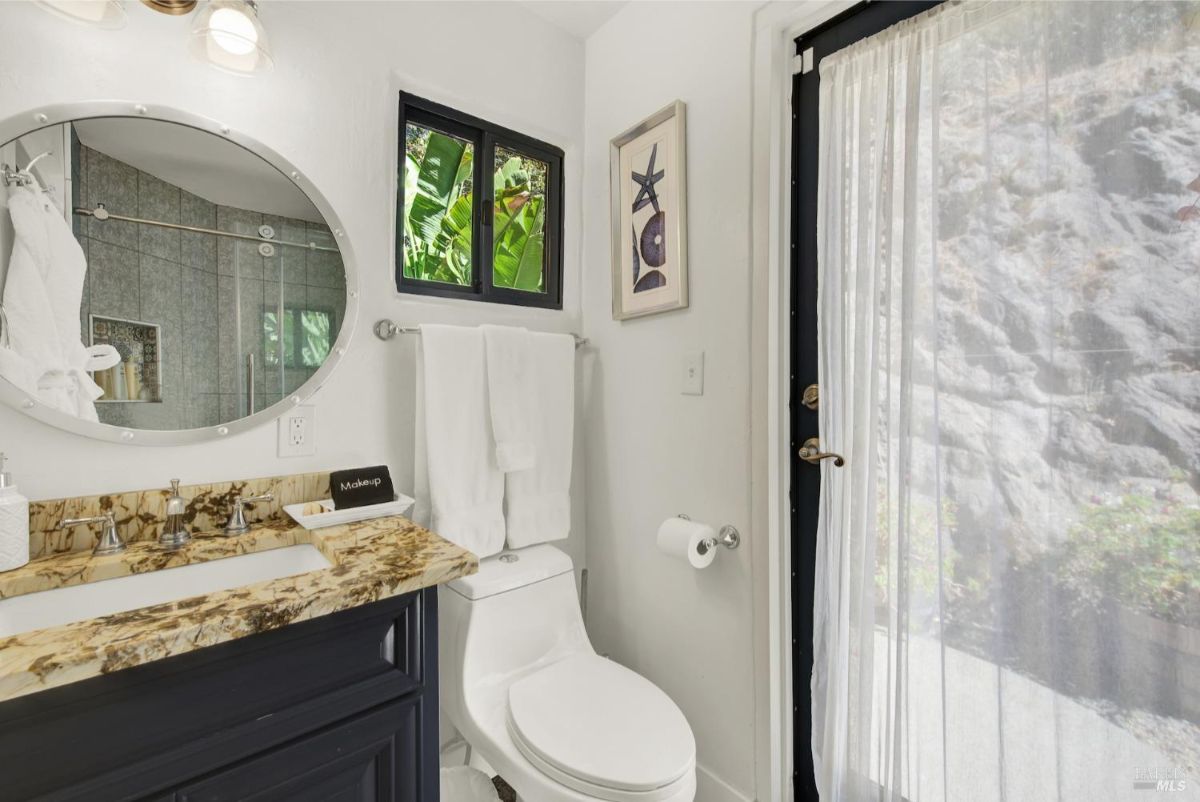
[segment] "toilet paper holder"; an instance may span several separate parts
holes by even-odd
[[[734,526],[727,524],[721,527],[715,538],[707,538],[699,543],[697,550],[701,556],[706,555],[710,550],[715,549],[718,545],[722,545],[729,549],[735,549],[740,546],[741,538],[740,534]],[[678,514],[677,517],[686,520],[691,520],[687,514]]]

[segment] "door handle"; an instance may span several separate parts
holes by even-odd
[[[818,438],[815,437],[806,439],[798,451],[798,456],[803,460],[811,464],[819,464],[822,460],[829,459],[833,459],[833,463],[835,467],[842,467],[845,463],[844,459],[841,455],[831,452],[823,452]]]

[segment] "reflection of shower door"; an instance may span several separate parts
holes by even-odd
[[[344,274],[333,240],[326,228],[298,221],[273,218],[274,224],[255,231],[263,241],[224,239],[232,256],[233,274],[229,279],[231,306],[226,313],[230,332],[221,358],[229,365],[228,375],[235,393],[235,408],[241,416],[266,409],[300,389],[317,371],[328,356],[341,322],[345,303]]]
[[[1200,243],[1200,15],[1195,4],[1032,4],[948,6],[936,25],[919,20],[839,55],[850,42],[877,33],[918,5],[874,4],[806,41],[818,69],[795,78],[794,327],[793,448],[821,427],[822,446],[847,456],[846,467],[793,465],[794,588],[797,798],[812,798],[808,702],[814,702],[827,799],[858,799],[879,789],[910,800],[1136,800],[1155,790],[1177,799],[1200,799]],[[808,692],[813,597],[838,613],[819,620],[818,642],[842,662],[817,666],[817,699]],[[805,411],[799,393],[816,378],[819,352],[823,381],[820,413]],[[816,542],[818,495],[828,528]],[[831,558],[840,571],[813,571]]]
[[[300,244],[264,241],[260,243],[242,240],[235,245],[236,337],[234,352],[239,363],[236,372],[239,415],[248,415],[266,409],[300,387],[315,371],[325,356],[303,348],[304,324],[311,324],[311,315],[307,313],[306,248]]]

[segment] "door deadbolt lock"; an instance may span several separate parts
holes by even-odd
[[[814,411],[818,410],[820,397],[819,385],[814,383],[809,385],[803,390],[801,401],[802,405],[808,409]]]
[[[815,437],[806,439],[798,451],[798,456],[803,460],[811,464],[819,464],[822,460],[829,459],[833,459],[833,463],[835,467],[841,467],[845,464],[845,460],[841,455],[831,452],[823,452],[818,438]]]

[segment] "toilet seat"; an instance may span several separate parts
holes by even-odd
[[[681,711],[667,695],[648,680],[610,660],[589,653],[576,655],[552,664],[511,684],[508,691],[508,729],[519,751],[542,772],[566,786],[589,795],[614,802],[646,802],[666,798],[675,792],[675,785],[694,768],[695,744],[691,730]]]

